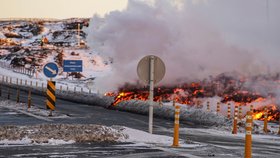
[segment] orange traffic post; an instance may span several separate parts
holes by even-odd
[[[264,125],[263,129],[264,133],[267,133],[268,131],[267,125],[268,121],[267,116],[267,107],[265,107],[264,110]]]
[[[250,106],[250,110],[253,114],[254,109],[252,103]]]
[[[278,135],[280,135],[280,113],[279,116],[279,126]]]
[[[210,112],[210,103],[211,102],[207,101],[207,111]]]
[[[252,156],[252,148],[251,150],[252,144],[252,126],[253,122],[252,113],[251,111],[248,111],[246,115],[246,127],[245,142],[245,153],[244,158],[251,158]]]
[[[228,111],[227,116],[229,119],[231,116],[231,105],[232,104],[228,103],[228,110],[227,113]]]
[[[221,112],[220,111],[220,102],[217,102],[217,113]]]
[[[238,117],[241,121],[242,119],[242,105],[239,105],[239,112]]]
[[[232,134],[237,134],[237,123],[238,119],[237,121],[238,117],[238,107],[239,106],[235,105],[234,116],[233,127]]]
[[[179,147],[179,126],[180,110],[180,106],[176,105],[178,106],[175,106],[175,114],[174,129],[174,134],[173,143],[172,147]]]

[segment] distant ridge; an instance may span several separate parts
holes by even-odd
[[[0,18],[0,20],[1,22],[6,21],[25,21],[40,22],[40,21],[49,22],[47,21],[52,22],[64,21],[73,20],[85,20],[90,18],[71,18],[63,19],[47,18]]]

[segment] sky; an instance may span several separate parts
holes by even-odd
[[[127,0],[0,0],[0,18],[53,18],[62,19],[76,17],[83,17],[87,18],[91,17],[95,14],[103,15],[111,11],[116,10],[121,10],[126,7]]]

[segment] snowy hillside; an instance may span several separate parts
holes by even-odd
[[[49,62],[56,62],[60,68],[57,80],[69,78],[67,79],[72,80],[78,78],[84,80],[97,77],[101,71],[111,70],[107,62],[102,59],[97,52],[90,50],[85,41],[86,33],[82,30],[88,26],[89,19],[68,19],[66,20],[34,20],[30,21],[26,20],[18,20],[10,21],[0,20],[0,58],[1,66],[5,68],[10,66],[14,69],[25,69],[31,72],[30,77],[42,79],[46,79],[42,72],[42,67]],[[62,72],[63,61],[64,59],[79,60],[83,60],[83,73],[73,73],[67,74]]]

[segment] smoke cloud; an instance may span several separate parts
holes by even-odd
[[[104,60],[108,60],[112,59],[112,72],[103,78],[96,78],[96,85],[100,91],[114,90],[126,82],[135,83],[138,79],[136,70],[137,64],[143,56],[154,54],[158,56],[165,62],[166,68],[166,74],[163,80],[160,84],[176,84],[189,80],[202,79],[210,75],[214,76],[224,72],[237,72],[246,75],[254,75],[270,71],[269,65],[259,50],[254,48],[250,49],[227,42],[224,36],[214,24],[210,23],[205,14],[200,14],[194,11],[190,6],[195,6],[199,3],[202,5],[207,5],[207,1],[192,1],[178,0],[174,1],[166,0],[141,1],[131,0],[125,10],[111,12],[103,17],[96,15],[90,20],[90,27],[86,31],[88,35],[87,40],[91,48],[101,54]]]

